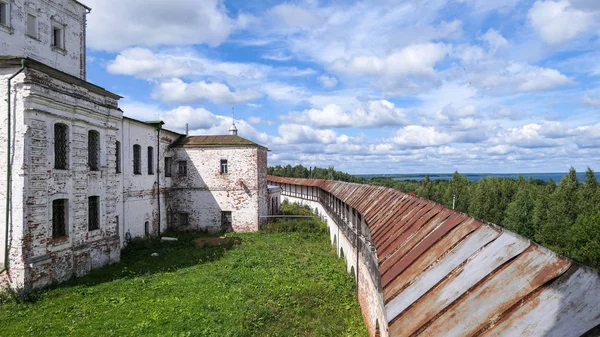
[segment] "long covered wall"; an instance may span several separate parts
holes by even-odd
[[[454,211],[436,203],[384,187],[323,180],[287,178],[268,176],[269,184],[282,187],[282,196],[321,205],[342,233],[336,240],[352,245],[352,251],[359,259],[347,259],[349,263],[358,261],[359,276],[358,288],[362,311],[372,336],[376,335],[376,326],[382,336],[595,336],[600,333],[600,276],[597,272],[558,255],[524,238],[499,227]],[[367,279],[373,286],[361,285],[361,266],[370,275]]]

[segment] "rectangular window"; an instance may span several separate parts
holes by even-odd
[[[121,143],[118,141],[116,141],[115,149],[116,173],[121,173]]]
[[[100,144],[100,137],[98,132],[94,130],[90,130],[88,133],[88,163],[90,171],[99,171]]]
[[[189,224],[189,214],[187,213],[179,213],[179,222],[180,226],[188,226]]]
[[[137,144],[133,146],[133,173],[138,175],[141,174],[141,146]]]
[[[9,24],[9,11],[8,4],[3,2],[0,2],[0,25],[8,26]]]
[[[232,225],[232,212],[230,211],[222,211],[222,215],[221,219],[222,227],[231,227]]]
[[[99,196],[90,196],[92,197],[88,197],[88,230],[90,231],[99,229],[100,225],[99,202]]]
[[[58,123],[54,125],[54,168],[64,170],[68,169],[68,129],[67,125]]]
[[[182,160],[184,161],[178,161],[178,174],[181,176],[186,176],[187,174],[187,161]]]
[[[116,232],[119,233],[120,223],[119,223],[120,221],[119,216],[117,216],[115,217],[116,227]]]
[[[148,173],[149,175],[153,175],[154,173],[153,164],[154,166],[153,159],[153,155],[154,155],[153,151],[153,147],[148,147],[147,150],[148,168]]]
[[[172,175],[171,164],[172,166],[172,158],[170,157],[165,157],[164,160],[164,171],[165,177],[171,177]]]
[[[64,40],[63,29],[59,27],[54,26],[52,29],[52,38],[51,45],[56,48],[63,49],[64,49]]]
[[[228,163],[226,159],[221,159],[220,164],[220,174],[227,174],[228,172]]]
[[[27,34],[28,36],[36,39],[38,38],[37,27],[37,17],[31,14],[27,14]]]
[[[55,238],[65,237],[67,234],[67,213],[68,199],[55,199],[52,204],[52,237]]]

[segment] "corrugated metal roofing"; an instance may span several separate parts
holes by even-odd
[[[300,179],[269,176],[269,182],[319,187],[356,209],[367,223],[376,247],[384,305],[390,336],[578,336],[582,336],[600,325],[600,276],[597,272],[558,255],[522,237],[496,226],[449,209],[436,203],[384,187],[315,179]]]
[[[265,147],[242,137],[235,135],[205,135],[203,136],[183,136],[177,139],[170,147],[178,147],[191,148],[196,147],[219,146],[244,146]]]

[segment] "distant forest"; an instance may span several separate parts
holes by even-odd
[[[600,188],[593,170],[588,167],[584,183],[577,179],[575,168],[571,168],[558,184],[552,180],[547,181],[530,179],[490,178],[483,178],[478,182],[467,180],[467,177],[456,172],[450,180],[431,180],[427,175],[423,181],[400,181],[382,177],[366,179],[335,170],[333,166],[326,168],[306,168],[301,165],[280,167],[279,165],[268,169],[268,174],[278,176],[301,178],[318,178],[385,186],[405,192],[412,192],[419,196],[442,204],[455,209],[480,219],[503,226],[559,253],[592,267],[600,268]]]

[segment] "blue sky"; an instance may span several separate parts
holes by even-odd
[[[355,174],[365,173],[522,172],[564,172],[572,165],[579,171],[600,166],[600,0],[526,1],[516,0],[340,1],[264,1],[172,0],[167,3],[157,0],[85,0],[92,10],[88,18],[88,80],[125,97],[119,102],[126,116],[144,120],[163,119],[168,129],[182,131],[188,123],[192,134],[224,134],[229,129],[231,106],[235,106],[238,134],[269,147],[269,165],[329,166]]]

